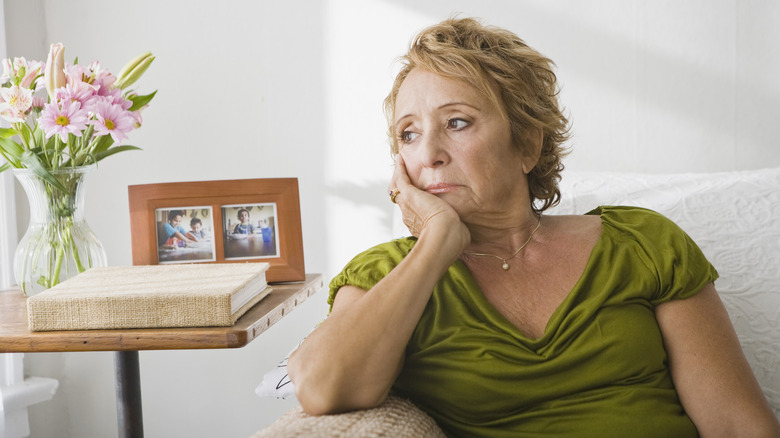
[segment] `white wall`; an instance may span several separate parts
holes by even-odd
[[[780,166],[780,149],[773,131],[780,101],[780,4],[771,0],[681,0],[677,2],[542,0],[442,1],[390,0],[262,1],[207,1],[5,0],[9,55],[43,60],[50,42],[64,42],[67,60],[77,55],[83,63],[96,59],[115,72],[133,55],[150,49],[158,58],[139,84],[141,91],[159,89],[141,129],[131,134],[131,143],[145,149],[106,159],[88,183],[87,215],[92,228],[105,244],[111,265],[131,264],[131,243],[127,213],[127,185],[176,181],[292,176],[299,177],[306,270],[332,276],[351,256],[370,245],[391,237],[392,209],[385,192],[392,164],[386,145],[381,101],[391,85],[394,58],[401,54],[415,32],[458,11],[510,29],[557,62],[563,87],[562,98],[574,123],[573,153],[567,162],[570,169],[669,172],[695,172]],[[291,403],[256,398],[252,391],[262,376],[325,314],[325,292],[320,292],[249,346],[231,351],[141,352],[146,435],[152,437],[246,437],[291,407]],[[29,372],[61,379],[56,399],[32,409],[33,437],[104,437],[116,434],[111,353],[27,354]],[[20,230],[26,228],[26,199],[20,191],[17,200]]]

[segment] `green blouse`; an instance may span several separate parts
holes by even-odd
[[[640,208],[604,206],[589,213],[602,216],[602,233],[577,284],[550,318],[542,338],[532,340],[520,332],[485,299],[463,262],[457,261],[439,281],[407,346],[405,364],[393,388],[394,393],[409,398],[432,416],[449,436],[479,437],[698,437],[696,428],[680,404],[667,365],[667,357],[653,308],[669,300],[689,298],[719,276],[690,237],[672,222],[656,212]],[[417,239],[405,238],[381,244],[356,256],[330,284],[330,304],[341,286],[348,284],[368,290],[390,272],[413,247]]]

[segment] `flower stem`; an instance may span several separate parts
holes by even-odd
[[[54,269],[49,280],[49,284],[45,287],[49,288],[59,283],[59,278],[62,264],[65,251],[64,245],[60,244],[57,248],[56,254],[56,258],[54,262]]]
[[[79,249],[77,246],[76,241],[72,236],[72,218],[68,217],[66,225],[66,241],[70,244],[72,252],[72,256],[77,268],[79,273],[84,272],[86,269],[81,261],[79,253]]]

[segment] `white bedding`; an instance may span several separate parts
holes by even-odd
[[[697,242],[720,275],[716,286],[728,310],[746,355],[776,414],[780,419],[780,168],[751,171],[692,174],[660,174],[565,172],[561,183],[562,201],[550,214],[582,214],[600,205],[633,205],[653,209],[675,221]]]

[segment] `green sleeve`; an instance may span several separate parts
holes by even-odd
[[[409,253],[416,242],[415,238],[409,237],[407,238],[399,239],[378,245],[357,255],[345,266],[341,272],[332,279],[329,285],[329,292],[328,303],[331,309],[337,293],[342,286],[349,285],[368,291],[389,273]]]
[[[709,262],[699,247],[688,234],[672,221],[661,214],[651,210],[634,207],[603,207],[599,209],[604,219],[604,225],[619,228],[626,239],[636,246],[638,258],[656,277],[657,288],[649,299],[652,304],[657,305],[675,299],[684,299],[695,295],[707,284],[715,281],[718,277],[717,271]]]

